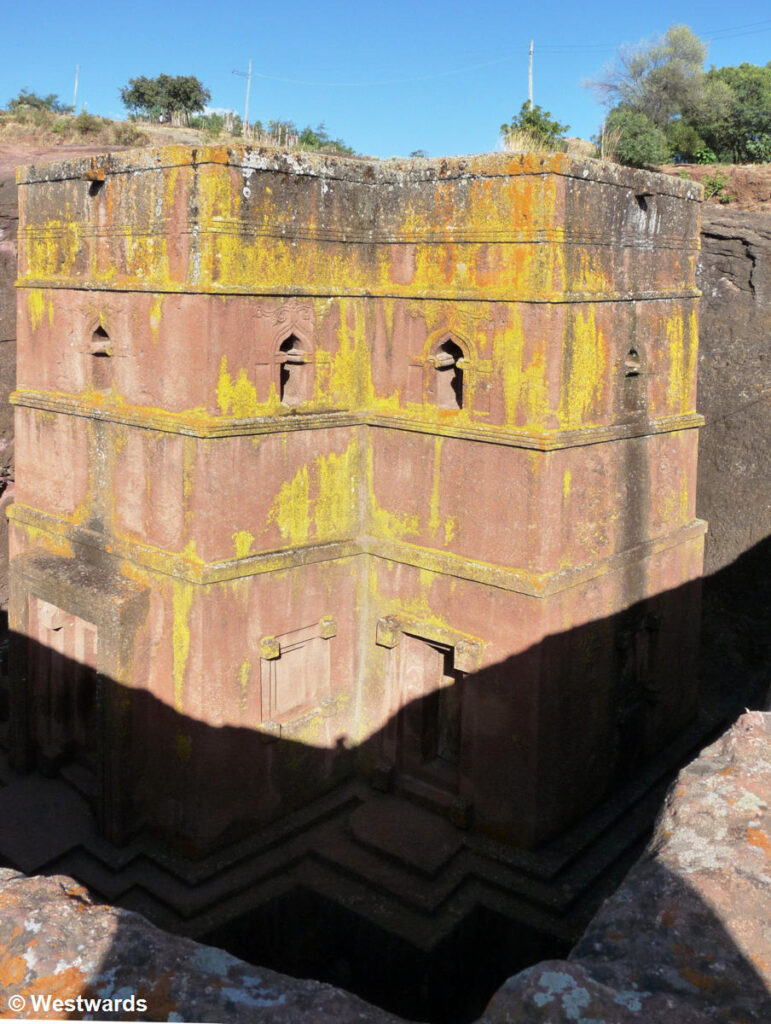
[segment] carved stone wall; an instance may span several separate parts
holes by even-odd
[[[17,237],[18,205],[14,173],[0,168],[0,608],[6,609],[8,600],[8,527],[5,510],[13,495],[13,411],[7,399],[15,386],[16,366],[16,305],[14,287],[17,271]]]
[[[691,183],[559,156],[492,156],[400,165],[254,150],[170,148],[20,170],[16,502],[13,506],[11,627],[32,646],[43,642],[29,626],[33,598],[96,625],[100,763],[96,799],[104,832],[117,842],[145,827],[199,854],[302,806],[344,778],[386,761],[397,787],[496,837],[531,847],[570,825],[678,733],[695,714],[696,615],[704,526],[695,515],[698,191]],[[35,759],[50,702],[30,700],[37,686],[18,684],[13,700],[17,764]],[[49,764],[70,759],[65,747],[45,753]]]

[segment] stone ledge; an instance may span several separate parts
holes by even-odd
[[[152,149],[137,149],[20,167],[16,171],[16,184],[29,184],[82,177],[97,168],[111,175],[186,166],[195,167],[214,164],[349,181],[374,187],[405,182],[430,182],[482,177],[556,174],[583,182],[594,181],[629,188],[655,187],[657,193],[699,202],[703,194],[702,187],[696,182],[654,172],[632,169],[608,162],[587,158],[579,159],[563,154],[487,154],[417,159],[392,159],[388,160],[304,152],[283,152],[272,147],[246,146],[237,147],[176,145]]]
[[[307,430],[354,427],[377,427],[539,451],[549,451],[699,428],[704,425],[704,417],[694,411],[676,415],[576,429],[535,432],[480,422],[454,424],[426,417],[422,406],[422,416],[410,416],[404,413],[383,413],[370,410],[331,409],[318,412],[286,411],[277,415],[244,418],[212,415],[204,411],[170,412],[120,403],[97,403],[80,396],[18,387],[9,397],[9,403],[13,406],[205,439],[284,433]]]
[[[124,560],[144,569],[204,586],[321,562],[338,561],[361,555],[366,555],[536,598],[547,597],[606,574],[621,570],[668,549],[700,540],[707,532],[707,523],[697,518],[672,531],[590,563],[539,572],[522,568],[489,563],[418,545],[360,534],[339,540],[301,545],[234,558],[207,562],[136,541],[117,540],[17,501],[7,508],[7,518],[22,527],[46,533],[73,550],[77,544],[114,563]]]

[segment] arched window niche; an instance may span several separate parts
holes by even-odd
[[[438,346],[431,361],[435,372],[434,393],[435,403],[438,408],[453,410],[462,409],[464,404],[464,352],[458,344],[451,339],[447,339]]]
[[[641,372],[641,360],[640,355],[636,347],[631,347],[627,353],[624,362],[624,374],[626,378],[635,378],[640,376]]]
[[[279,365],[278,391],[281,403],[287,406],[296,406],[312,398],[313,382],[313,357],[308,345],[293,332],[282,341],[279,347],[277,358]]]
[[[99,325],[92,333],[89,350],[91,359],[90,374],[92,386],[99,390],[108,390],[112,384],[112,344],[109,334],[103,326]]]

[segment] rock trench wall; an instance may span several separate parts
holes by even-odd
[[[700,436],[696,514],[710,523],[705,548],[701,673],[703,690],[721,690],[725,696],[734,691],[743,706],[756,700],[771,684],[771,625],[766,611],[771,604],[771,291],[771,215],[735,211],[705,203],[702,209],[701,253],[696,281],[703,293],[700,302],[700,353],[697,409],[706,417]]]
[[[697,279],[702,295],[700,303],[700,343],[698,408],[707,420],[700,436],[697,513],[710,523],[705,555],[705,574],[724,568],[771,534],[771,474],[768,467],[771,448],[771,214],[750,214],[706,204],[702,207],[701,251]]]
[[[769,753],[771,714],[754,712],[743,715],[729,731],[681,772],[669,793],[650,844],[617,892],[605,902],[566,961],[543,962],[511,978],[494,996],[483,1019],[484,1024],[557,1024],[571,1020],[601,1021],[605,1024],[664,1021],[680,1024],[748,1024],[771,1019],[771,933],[767,921],[769,871],[771,867],[771,825],[768,812],[771,772]]]

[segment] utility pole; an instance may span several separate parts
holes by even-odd
[[[529,63],[528,86],[529,104],[531,111],[533,107],[533,63],[534,41],[531,39],[529,50]]]
[[[76,66],[75,76],[73,98],[73,113],[76,113],[77,99],[78,88],[79,78],[79,65]]]
[[[246,89],[245,106],[243,133],[244,138],[247,138],[249,126],[249,107],[250,89],[252,73],[252,61],[250,58],[248,65],[248,72],[233,70],[232,73],[239,76],[247,79]]]

